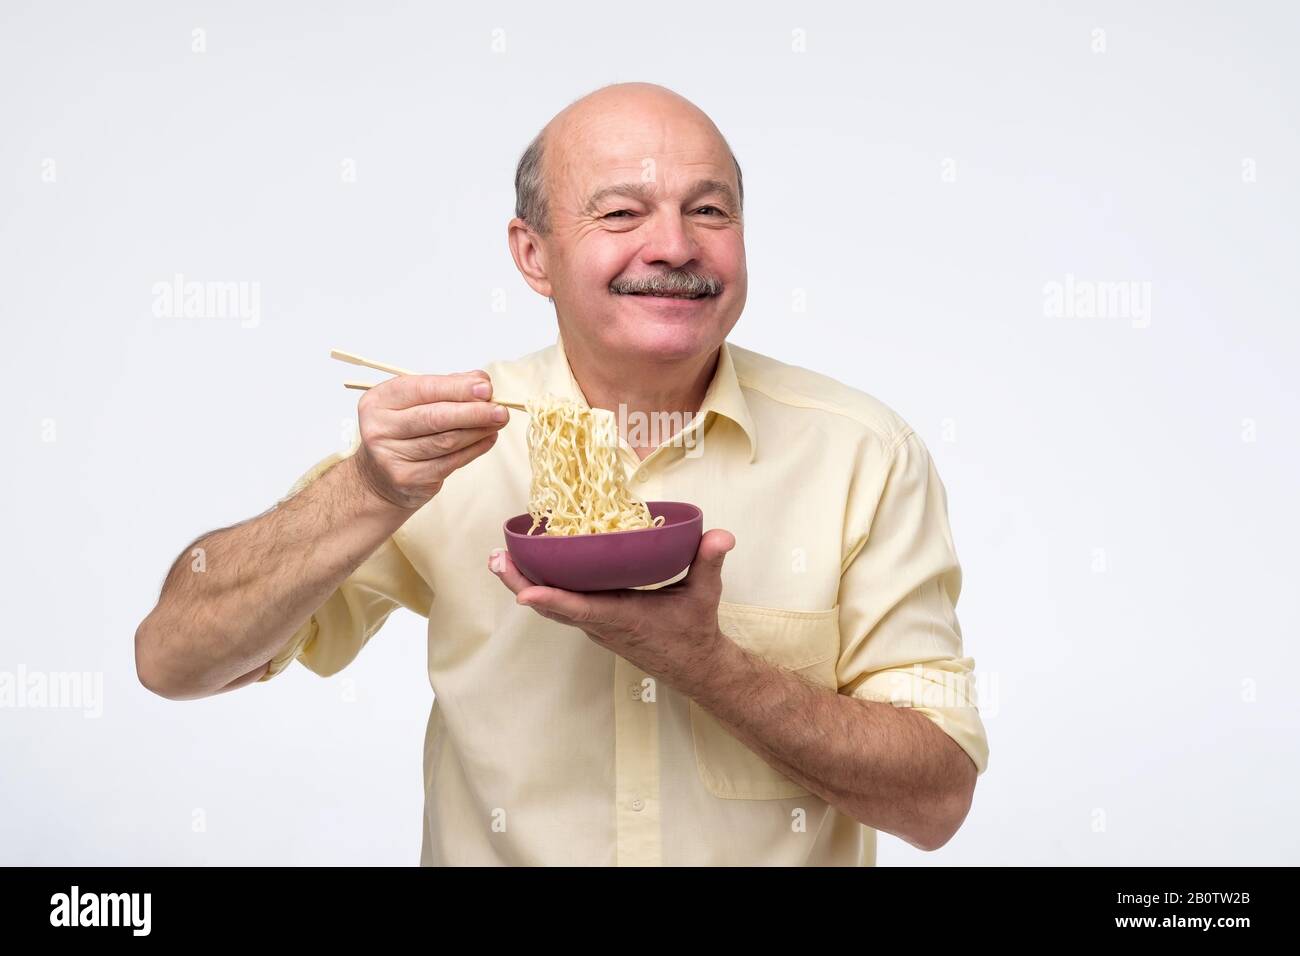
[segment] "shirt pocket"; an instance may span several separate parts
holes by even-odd
[[[720,629],[735,643],[772,664],[796,672],[813,683],[835,690],[836,686],[836,665],[839,649],[838,605],[826,611],[797,611],[722,602],[718,610]],[[809,795],[809,791],[774,768],[737,739],[707,711],[691,700],[689,706],[697,765],[703,784],[713,796],[731,799],[777,799]]]

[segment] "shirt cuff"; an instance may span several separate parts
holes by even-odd
[[[974,661],[968,657],[954,660],[934,661],[875,672],[859,684],[850,694],[853,698],[910,707],[934,722],[966,752],[977,768],[977,775],[987,770],[989,754],[987,735],[978,710],[972,676]]]
[[[319,626],[314,615],[300,627],[270,662],[267,672],[257,682],[263,682],[271,679],[283,670],[298,657],[305,644],[316,636]]]

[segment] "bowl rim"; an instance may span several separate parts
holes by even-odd
[[[661,532],[702,518],[702,508],[689,502],[656,500],[647,502],[647,506],[664,504],[683,506],[693,510],[692,514],[672,522],[665,521],[664,525],[646,528],[630,529],[608,532],[587,533],[578,535],[530,535],[510,530],[509,523],[523,518],[532,519],[529,512],[506,519],[502,526],[506,537],[530,541],[567,541],[597,539],[605,539],[619,535],[631,535]]]

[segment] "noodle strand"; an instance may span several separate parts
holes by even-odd
[[[664,523],[664,516],[652,517],[646,504],[627,488],[617,451],[618,445],[615,418],[605,410],[594,410],[570,400],[547,397],[526,403],[530,419],[527,437],[531,470],[529,513],[533,520],[530,535],[546,521],[546,534],[568,536],[657,527]]]

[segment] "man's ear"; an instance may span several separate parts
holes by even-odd
[[[540,236],[531,228],[525,220],[515,217],[508,224],[508,243],[512,256],[521,275],[533,290],[548,297],[553,303],[553,289],[547,275],[546,262],[546,252]]]

